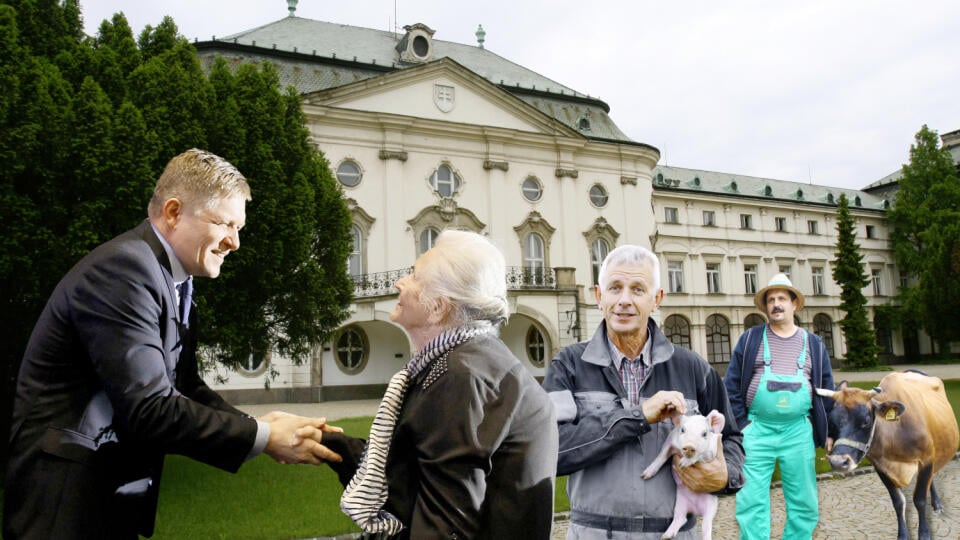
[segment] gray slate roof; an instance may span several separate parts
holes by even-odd
[[[732,197],[757,199],[814,205],[836,206],[841,194],[846,194],[851,209],[861,209],[883,211],[888,208],[889,202],[883,197],[863,191],[817,185],[805,183],[736,174],[658,165],[653,170],[653,186],[655,190],[699,192]]]
[[[404,34],[295,17],[285,18],[248,30],[196,44],[202,62],[207,66],[217,54],[237,61],[252,62],[270,61],[277,66],[282,84],[294,86],[300,93],[306,94],[377,76],[413,65],[400,62],[396,46]],[[557,120],[581,132],[585,137],[629,143],[634,142],[620,130],[609,116],[609,106],[600,100],[574,90],[478,46],[433,39],[433,59],[448,57]],[[583,117],[589,119],[590,129],[579,129]]]

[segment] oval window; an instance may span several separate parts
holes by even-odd
[[[608,201],[608,195],[604,187],[599,184],[595,184],[590,189],[589,196],[592,204],[597,207],[604,207]]]
[[[360,168],[355,162],[347,160],[341,163],[338,167],[336,173],[336,177],[341,184],[348,187],[354,187],[358,185],[362,178],[362,174]]]

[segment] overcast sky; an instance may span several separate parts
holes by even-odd
[[[351,0],[347,1],[299,0],[296,16],[384,30],[421,21],[435,30],[435,39],[475,45],[478,24],[486,30],[486,49],[610,105],[612,118],[630,138],[660,148],[661,164],[858,189],[900,168],[908,159],[913,136],[924,123],[941,134],[960,129],[960,2],[953,0],[833,0],[777,1],[593,0]],[[287,0],[169,0],[157,1],[81,0],[87,32],[94,35],[101,21],[122,10],[136,34],[170,14],[184,37],[207,40],[260,26],[287,16]]]

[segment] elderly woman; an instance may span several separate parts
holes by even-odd
[[[558,432],[552,403],[536,381],[498,337],[498,327],[508,317],[504,257],[487,239],[475,233],[448,230],[439,235],[434,246],[417,260],[413,273],[398,280],[399,301],[390,318],[406,330],[417,352],[404,369],[392,378],[373,425],[362,462],[344,492],[340,506],[366,533],[403,538],[550,538],[558,444]]]

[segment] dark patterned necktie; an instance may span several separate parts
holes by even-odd
[[[189,326],[189,317],[192,304],[192,295],[193,291],[192,280],[192,276],[190,276],[178,286],[180,301],[179,311],[181,324],[185,326]]]

